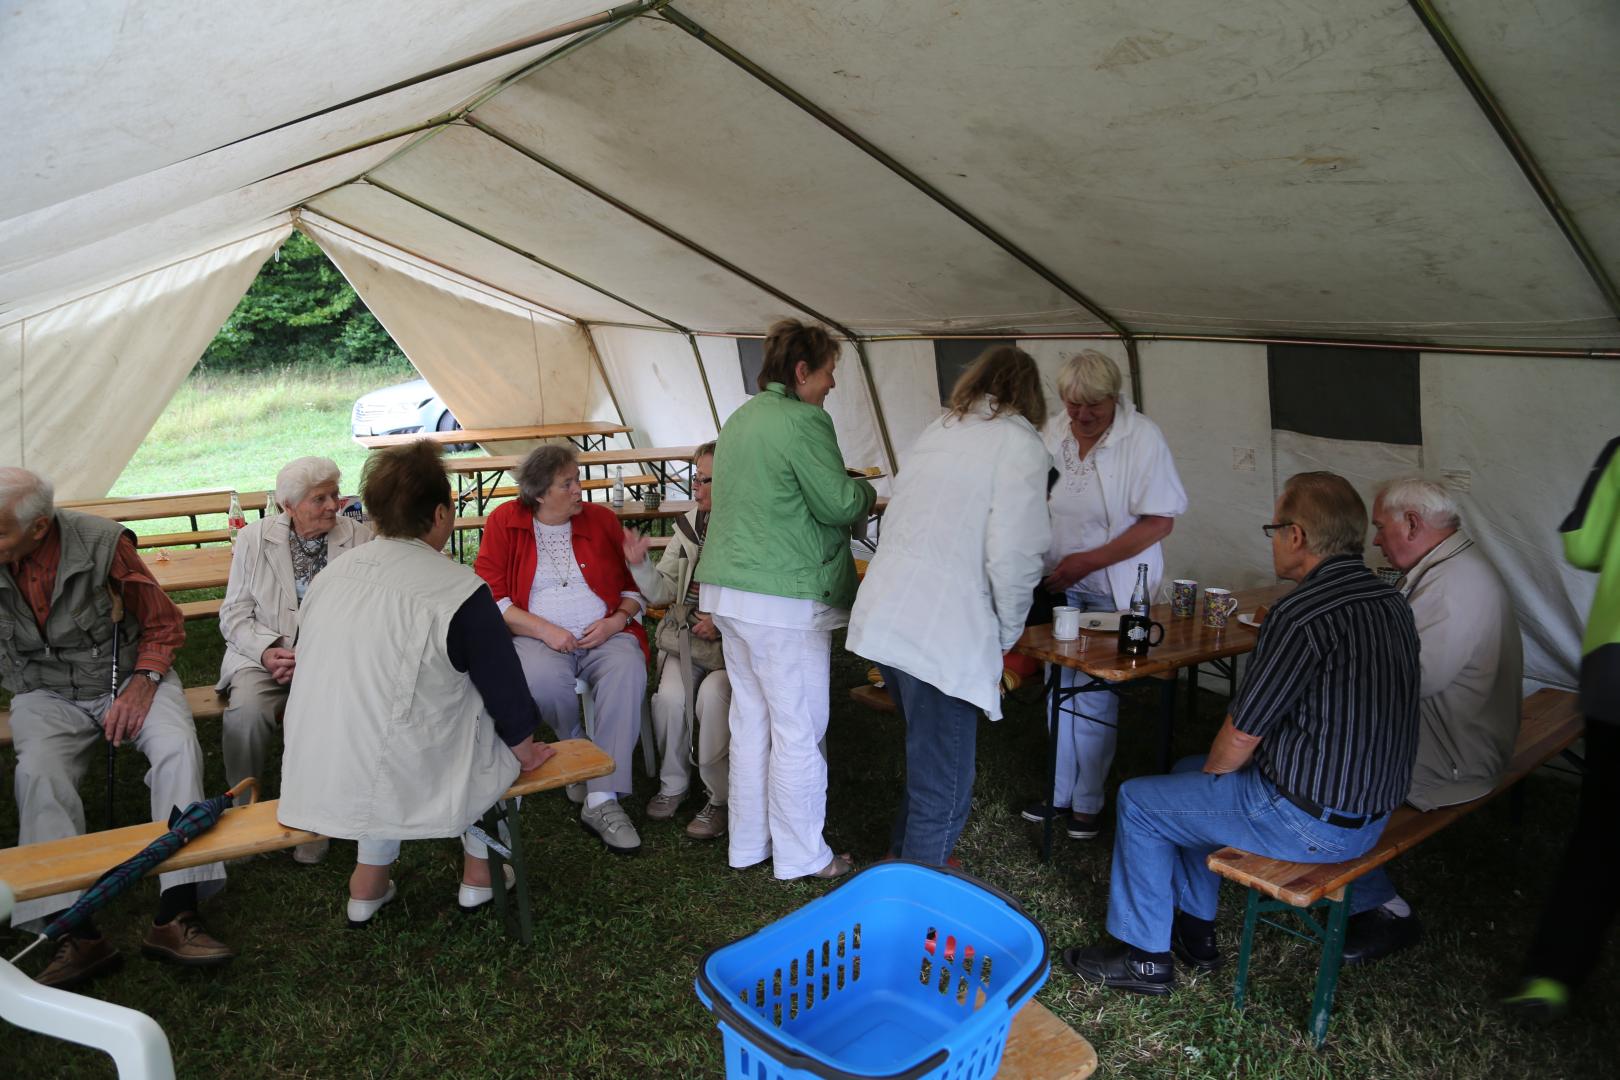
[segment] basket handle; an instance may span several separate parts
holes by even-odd
[[[754,1019],[741,1013],[731,1002],[728,995],[713,984],[708,975],[708,962],[718,948],[705,955],[698,968],[698,989],[712,1004],[712,1008],[718,1019],[744,1035],[748,1040],[762,1045],[765,1051],[787,1068],[811,1073],[826,1080],[917,1080],[941,1068],[949,1058],[948,1048],[942,1048],[922,1062],[902,1072],[878,1077],[847,1072],[800,1053],[786,1046]]]

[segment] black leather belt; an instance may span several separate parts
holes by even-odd
[[[1313,801],[1278,788],[1278,793],[1285,799],[1307,814],[1315,819],[1337,827],[1355,829],[1363,827],[1375,819],[1376,815],[1363,816],[1357,817],[1342,815],[1328,810]]]

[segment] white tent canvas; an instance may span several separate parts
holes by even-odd
[[[1452,479],[1473,530],[1510,580],[1526,631],[1528,675],[1568,686],[1591,580],[1562,568],[1554,527],[1620,410],[1620,137],[1611,120],[1620,92],[1620,7],[1597,0],[1462,3],[1408,4],[1077,0],[647,2],[601,12],[572,0],[451,6],[438,0],[204,8],[83,2],[7,7],[0,47],[7,108],[0,115],[0,379],[0,459],[52,471],[65,498],[103,495],[258,267],[293,226],[320,243],[421,371],[470,426],[620,417],[643,445],[708,439],[747,396],[737,341],[783,316],[822,320],[848,340],[829,407],[849,462],[904,471],[908,445],[941,407],[934,339],[968,334],[1020,342],[1051,376],[1073,350],[1098,347],[1131,373],[1132,394],[1167,433],[1192,499],[1167,546],[1173,572],[1238,586],[1270,577],[1258,525],[1290,470],[1317,461],[1363,479],[1415,466]],[[1325,437],[1276,427],[1275,350],[1299,342],[1404,348],[1415,432],[1401,443]]]

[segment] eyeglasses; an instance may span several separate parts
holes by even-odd
[[[1291,521],[1285,521],[1265,524],[1261,526],[1262,530],[1268,538],[1273,537],[1276,531],[1283,528],[1291,526],[1298,527],[1296,523]]]
[[[695,484],[702,486],[708,486],[713,484],[713,477],[707,477],[699,475],[693,478]]]

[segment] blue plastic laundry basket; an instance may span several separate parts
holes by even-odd
[[[726,1076],[732,1080],[777,1080],[867,1078],[990,1078],[999,1066],[1012,1016],[1044,983],[1050,971],[1046,935],[1013,898],[993,886],[960,873],[904,862],[885,862],[858,873],[836,889],[749,936],[711,951],[703,960],[694,986],[699,998],[715,1015],[725,1044]]]

